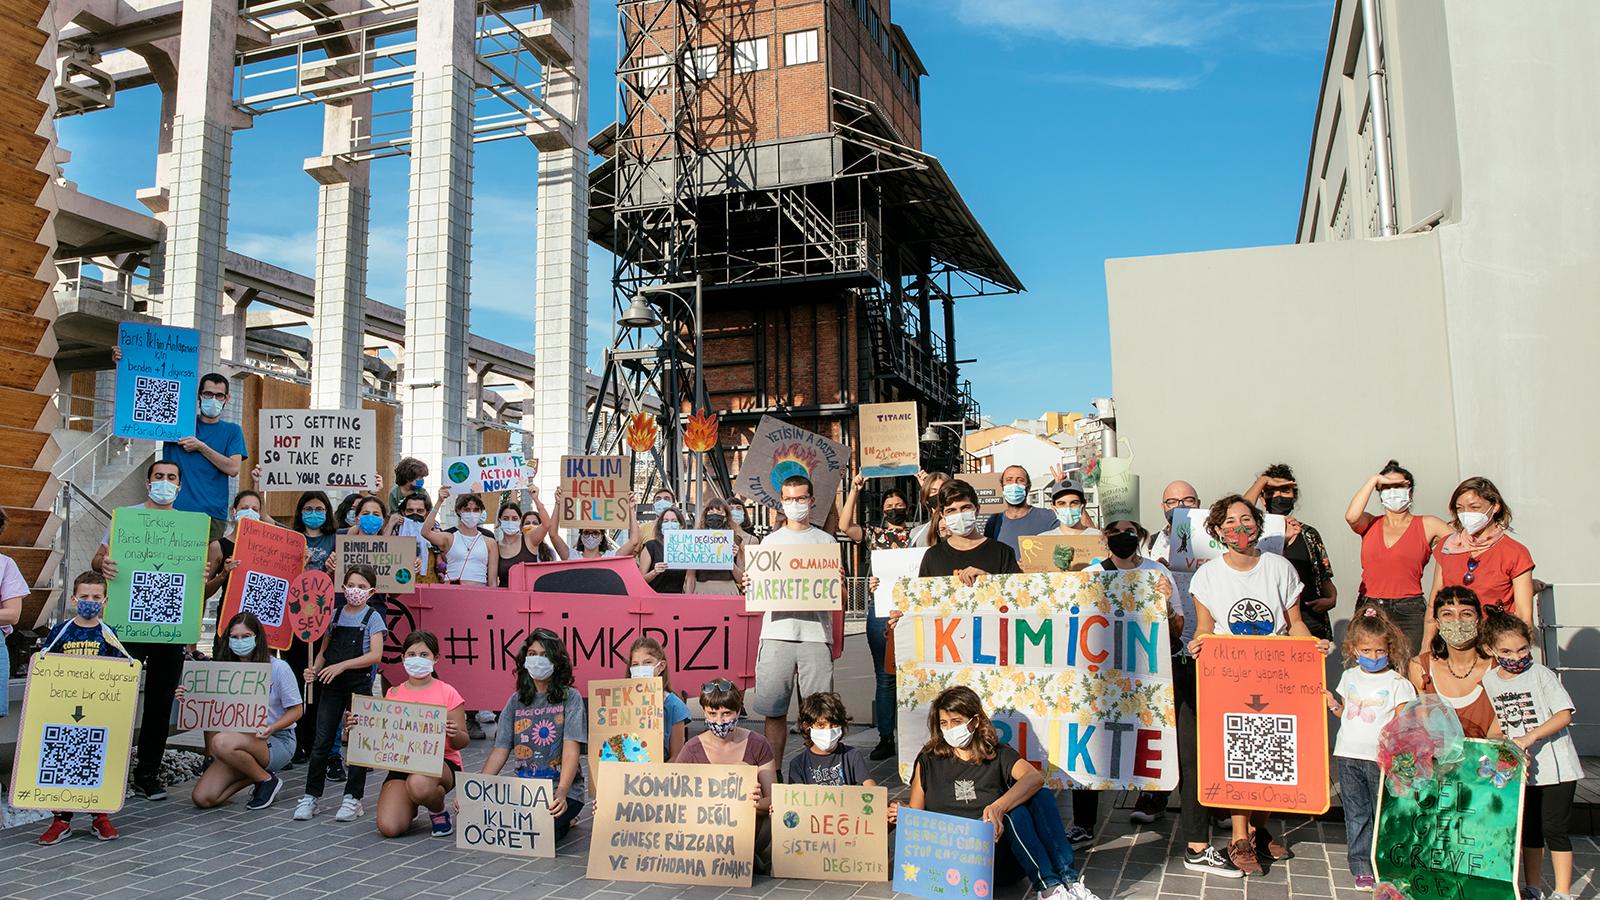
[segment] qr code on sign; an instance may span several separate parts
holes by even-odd
[[[246,575],[240,606],[240,612],[252,612],[263,625],[276,627],[282,624],[289,583],[284,579],[251,570]]]
[[[135,378],[134,391],[134,407],[131,418],[136,422],[172,425],[177,423],[180,409],[180,381],[140,376]]]
[[[181,624],[183,620],[183,608],[185,596],[186,577],[185,573],[149,572],[136,571],[132,574],[130,596],[129,621],[154,624]]]
[[[40,787],[56,787],[86,789],[95,789],[102,786],[107,752],[107,729],[103,727],[59,724],[46,724],[43,730],[38,777]]]
[[[1295,716],[1239,713],[1224,715],[1224,755],[1226,779],[1232,781],[1273,784],[1294,784],[1298,782],[1296,721]]]

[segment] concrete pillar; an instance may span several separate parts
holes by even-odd
[[[407,330],[403,400],[405,413],[403,452],[437,466],[443,457],[462,454],[469,308],[473,148],[471,130],[475,56],[474,48],[475,4],[472,0],[435,0],[418,5],[416,76],[413,91],[407,268]]]
[[[242,366],[247,362],[248,308],[259,292],[255,288],[234,287],[223,289],[226,298],[225,313],[219,321],[220,359],[231,366]],[[216,367],[203,371],[214,371]]]
[[[312,366],[312,409],[360,409],[370,202],[369,163],[341,161],[334,157],[351,149],[358,122],[371,119],[371,94],[362,94],[346,102],[324,104],[323,156],[307,160],[304,168],[319,182],[315,306]]]
[[[552,10],[552,17],[573,35],[574,57],[569,67],[546,66],[544,97],[553,109],[571,122],[568,148],[539,152],[537,198],[535,379],[532,427],[535,457],[540,461],[538,483],[544,496],[552,496],[559,480],[559,457],[582,452],[587,426],[585,407],[587,328],[587,107],[585,76],[588,70],[589,0],[575,0],[567,8]]]

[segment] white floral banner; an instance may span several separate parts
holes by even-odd
[[[1178,780],[1168,609],[1174,587],[1159,572],[1076,572],[985,577],[969,588],[955,578],[901,579],[894,587],[894,604],[903,614],[894,631],[901,778],[909,783],[913,765],[928,735],[930,704],[943,689],[960,685],[971,687],[983,701],[1002,739],[1043,772],[1051,788],[1171,790]]]

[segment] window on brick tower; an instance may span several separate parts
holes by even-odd
[[[815,62],[818,60],[818,32],[814,29],[796,32],[785,35],[784,64],[789,66]]]
[[[733,49],[733,72],[738,73],[746,73],[767,69],[769,65],[768,56],[768,39],[763,37],[755,40],[741,41],[735,43]]]
[[[670,72],[668,58],[663,55],[653,55],[642,59],[642,71],[640,75],[643,92],[646,96],[652,95],[662,88],[666,81]]]
[[[718,49],[714,47],[704,47],[693,49],[691,57],[691,68],[695,77],[700,80],[707,80],[715,77],[718,70]]]

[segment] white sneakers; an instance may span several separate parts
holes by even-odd
[[[303,795],[298,802],[293,813],[293,819],[297,821],[304,821],[309,820],[316,814],[317,798],[307,795]]]
[[[1049,889],[1040,895],[1039,900],[1100,900],[1085,884],[1081,878],[1069,884],[1062,884]]]
[[[335,816],[335,821],[342,822],[352,821],[364,815],[364,808],[361,800],[349,795],[345,795]]]

